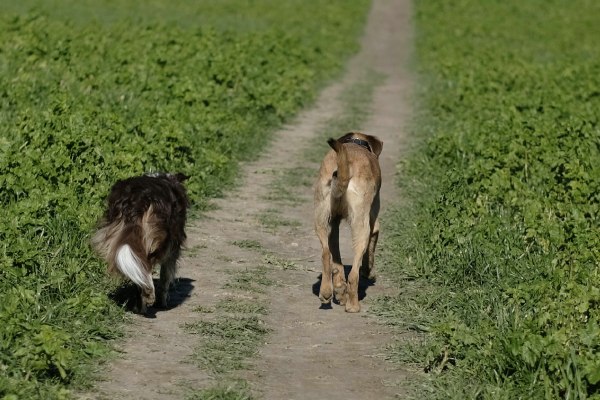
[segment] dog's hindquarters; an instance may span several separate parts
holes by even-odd
[[[152,276],[152,269],[157,263],[161,263],[161,272],[159,306],[165,306],[169,287],[174,278],[178,259],[186,237],[185,232],[186,212],[190,203],[183,183],[188,177],[182,174],[153,173],[124,179],[115,183],[112,187],[107,200],[107,208],[98,229],[92,238],[92,245],[96,251],[108,263],[108,272],[120,274],[131,280],[142,292],[142,304],[138,311],[145,312],[147,306],[153,304],[156,296]]]
[[[132,281],[142,291],[142,303],[139,311],[145,314],[147,307],[155,303],[155,290],[152,277],[152,268],[155,258],[160,258],[164,252],[163,248],[166,237],[164,231],[160,226],[160,220],[154,214],[152,206],[139,218],[130,222],[124,221],[122,217],[107,224],[94,235],[92,243],[99,254],[103,256],[108,264],[109,272],[121,274]],[[167,291],[174,275],[174,262],[169,264],[169,273],[165,275],[165,282]],[[161,305],[166,299],[166,293],[161,298]],[[161,288],[165,288],[164,283]]]
[[[144,218],[148,214],[152,212],[151,207],[140,220],[127,224],[116,244],[115,253],[109,260],[109,264],[113,263],[113,269],[117,269],[122,274],[131,280],[134,284],[140,288],[142,297],[140,312],[145,313],[148,306],[154,305],[155,299],[155,292],[152,274],[152,263],[150,259],[150,250],[148,246],[153,242],[148,236],[148,230],[143,224]]]

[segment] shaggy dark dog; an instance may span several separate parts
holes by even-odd
[[[121,180],[114,184],[109,195],[107,209],[92,240],[93,248],[107,261],[109,273],[121,273],[141,289],[141,305],[138,311],[145,314],[148,306],[155,304],[155,291],[152,276],[153,265],[161,264],[158,306],[166,307],[169,287],[174,278],[182,246],[186,238],[185,230],[186,212],[190,204],[183,183],[188,177],[182,174],[155,173]]]

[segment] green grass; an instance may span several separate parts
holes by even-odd
[[[187,246],[184,250],[185,254],[187,257],[194,257],[200,254],[201,249],[206,249],[208,246],[205,244],[198,244],[200,245],[195,245],[191,247]]]
[[[219,301],[214,309],[228,313],[254,314],[261,315],[267,315],[267,308],[265,302],[253,300],[234,298],[229,297]]]
[[[257,353],[261,338],[265,336],[269,331],[264,322],[256,315],[228,315],[219,313],[214,321],[203,320],[185,325],[187,331],[201,336],[201,344],[192,357],[193,362],[201,366],[216,375],[247,368],[246,360],[252,357]]]
[[[276,268],[279,268],[283,270],[293,270],[301,268],[298,264],[290,260],[276,255],[271,253],[264,253],[264,260],[265,264],[270,265]]]
[[[390,348],[390,358],[416,364],[430,372],[416,388],[415,397],[442,399],[571,399],[600,398],[600,279],[598,265],[600,244],[598,212],[600,208],[600,131],[598,123],[600,72],[599,24],[600,3],[589,1],[464,1],[456,3],[416,2],[417,58],[420,85],[418,111],[413,130],[419,143],[413,154],[401,166],[402,206],[385,216],[385,272],[396,277],[403,292],[397,297],[385,297],[371,310],[385,316],[390,323],[427,332],[415,344]]]
[[[268,276],[268,269],[264,266],[259,266],[259,267],[247,269],[242,271],[237,271],[231,272],[232,278],[225,284],[225,288],[237,289],[249,292],[264,293],[266,287],[273,285],[274,283]]]
[[[259,242],[255,240],[241,240],[237,241],[234,241],[233,244],[241,248],[248,249],[260,250],[263,248],[260,242]]]
[[[314,182],[316,173],[313,168],[303,167],[293,167],[291,168],[282,168],[274,171],[275,177],[270,183],[268,188],[269,192],[264,197],[265,200],[278,202],[287,205],[296,205],[300,204],[304,201],[299,195],[306,191]]]
[[[302,225],[301,221],[293,220],[288,218],[282,217],[280,209],[268,209],[257,215],[259,223],[265,228],[269,230],[273,231],[281,227],[287,227],[296,228]]]
[[[192,391],[185,397],[185,400],[251,400],[255,397],[251,395],[246,383],[242,382],[233,382],[232,384],[228,385],[219,384],[218,386],[202,390]]]
[[[340,72],[343,60],[357,49],[357,39],[369,2],[365,0],[351,3],[323,0],[279,2],[273,0],[201,2],[155,0],[143,3],[130,1],[6,0],[0,6],[0,187],[0,351],[0,396],[47,399],[68,397],[68,390],[89,381],[88,369],[110,349],[106,343],[120,336],[124,314],[107,296],[115,285],[105,277],[104,266],[91,252],[87,240],[100,214],[110,185],[120,178],[153,170],[181,171],[191,176],[187,184],[196,212],[234,181],[239,160],[255,157],[277,127],[314,99],[320,85]]]
[[[268,302],[265,296],[266,288],[275,284],[268,277],[268,268],[260,264],[259,266],[241,271],[234,271],[224,288],[235,290],[232,294],[218,301],[213,310],[198,309],[197,312],[204,314],[203,318],[195,322],[184,324],[186,331],[199,336],[199,343],[192,356],[190,361],[207,371],[219,381],[218,385],[200,390],[192,390],[187,398],[192,399],[251,399],[252,395],[247,383],[236,375],[236,371],[250,369],[252,360],[264,341],[265,336],[271,331],[262,318],[268,313]]]

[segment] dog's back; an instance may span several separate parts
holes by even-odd
[[[381,142],[375,137],[359,133],[349,133],[337,139],[329,139],[328,143],[332,149],[325,157],[322,163],[315,189],[315,201],[316,205],[329,204],[324,211],[330,214],[326,218],[336,217],[347,218],[350,210],[348,202],[358,205],[364,200],[367,193],[378,194],[381,184],[381,173],[378,158],[382,148]],[[368,201],[364,206],[370,207],[372,201]],[[374,199],[367,194],[366,199]]]
[[[162,174],[154,176],[142,176],[130,178],[117,182],[113,187],[108,198],[108,207],[105,217],[106,223],[124,223],[125,227],[122,237],[124,243],[135,242],[139,237],[143,238],[143,247],[152,264],[160,260],[168,249],[166,245],[179,246],[185,241],[185,228],[186,212],[189,205],[185,189],[176,176]]]

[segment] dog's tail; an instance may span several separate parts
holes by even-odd
[[[336,189],[334,193],[334,197],[339,197],[343,196],[347,189],[349,184],[350,178],[350,170],[347,153],[345,146],[338,140],[331,138],[328,139],[328,143],[332,149],[336,152],[337,156],[337,170],[334,174],[335,179],[336,183]]]
[[[148,272],[150,268],[145,264],[143,260],[129,244],[125,243],[116,249],[116,252],[114,256],[114,265],[122,274],[128,278],[139,287],[146,289],[150,289],[152,287],[151,276]]]
[[[121,218],[100,228],[92,239],[92,244],[96,251],[108,262],[109,272],[119,272],[138,286],[145,289],[151,289],[153,285],[151,273],[152,269],[152,258],[164,239],[160,233],[157,224],[157,218],[151,206],[138,221],[127,223]]]

